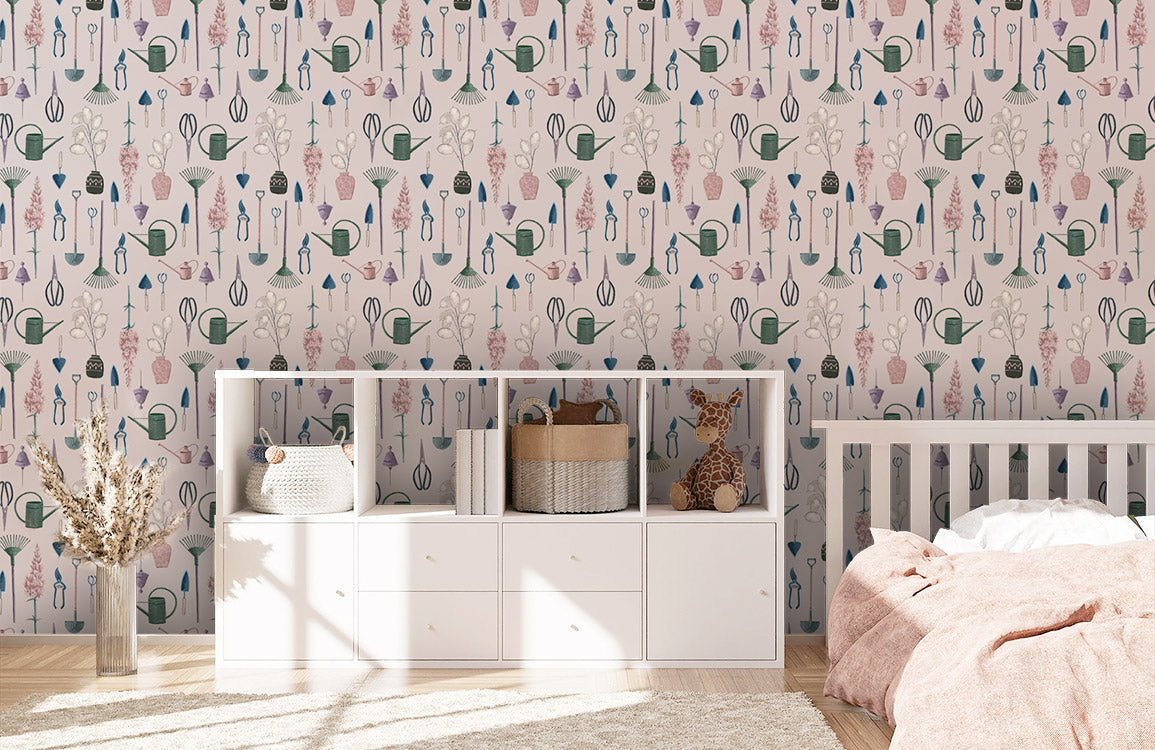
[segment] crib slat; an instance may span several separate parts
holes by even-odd
[[[988,465],[989,488],[988,503],[1009,498],[1009,457],[1010,453],[1008,444],[989,444]]]
[[[1049,446],[1045,444],[1029,444],[1028,449],[1028,497],[1032,499],[1049,499]]]
[[[1107,445],[1107,508],[1113,515],[1122,515],[1126,514],[1127,482],[1127,446],[1123,444]]]
[[[826,443],[826,495],[827,499],[826,528],[826,547],[827,551],[826,578],[826,599],[828,612],[833,595],[845,566],[844,549],[844,511],[846,500],[843,494],[843,470],[842,466],[843,444],[828,432]]]
[[[949,483],[950,513],[950,523],[952,527],[955,521],[970,510],[970,485],[969,444],[951,444],[949,449],[950,473]]]
[[[1146,478],[1145,489],[1145,501],[1146,503],[1145,514],[1151,515],[1155,515],[1155,444],[1146,445],[1145,452],[1144,474]]]
[[[1069,444],[1067,450],[1067,488],[1066,497],[1071,498],[1089,498],[1088,485],[1089,480],[1088,471],[1089,456],[1087,444]]]
[[[930,444],[911,444],[910,460],[909,462],[911,531],[924,538],[930,539],[933,513],[932,506],[930,472]]]
[[[891,520],[891,445],[887,443],[870,445],[870,527],[875,528],[891,529],[892,525]]]

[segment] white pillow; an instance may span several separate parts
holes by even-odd
[[[952,529],[941,529],[934,538],[933,543],[949,554],[982,550],[1024,551],[1044,547],[1077,544],[1102,545],[1147,538],[1142,529],[1128,517],[1113,517],[1102,503],[1088,499],[1025,500],[1007,499],[968,512],[952,524]]]

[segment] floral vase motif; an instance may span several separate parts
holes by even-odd
[[[707,200],[718,200],[721,196],[724,184],[723,179],[715,172],[709,172],[703,179],[703,186]]]
[[[270,193],[279,195],[287,193],[288,187],[288,179],[284,172],[280,170],[276,170],[270,177],[269,184],[269,189]]]
[[[155,15],[162,17],[166,16],[169,14],[171,7],[171,0],[152,0],[152,4],[154,9]]]
[[[335,181],[338,198],[343,201],[352,199],[354,193],[356,182],[355,178],[348,172],[344,172],[339,174]]]
[[[656,364],[653,358],[650,355],[646,354],[639,359],[637,369],[643,371],[654,371],[656,368]]]
[[[96,660],[98,676],[134,675],[137,671],[137,639],[134,564],[109,566],[97,565],[96,577]]]
[[[1017,195],[1022,193],[1024,185],[1022,175],[1017,171],[1013,170],[1006,176],[1004,184],[1005,189],[1008,194]]]
[[[823,378],[833,379],[838,377],[840,373],[840,368],[838,360],[834,355],[828,354],[822,360],[820,366],[820,372]]]
[[[893,356],[888,361],[886,367],[891,384],[900,384],[904,383],[908,365],[905,360],[897,356]]]
[[[105,369],[103,359],[98,355],[94,354],[89,357],[86,362],[85,369],[86,376],[91,379],[98,379],[102,377]]]
[[[822,176],[820,182],[820,189],[823,194],[833,195],[838,193],[840,182],[839,178],[835,172],[828,170]]]
[[[897,171],[891,173],[887,178],[886,182],[888,193],[891,199],[896,201],[904,199],[907,183],[907,178]]]
[[[170,564],[172,552],[172,546],[167,542],[163,542],[152,549],[151,553],[153,558],[155,567],[160,568],[167,568]]]
[[[1022,377],[1023,373],[1023,363],[1021,359],[1018,355],[1011,355],[1005,362],[1004,370],[1005,374],[1008,378],[1017,379]]]
[[[1075,16],[1086,16],[1089,10],[1090,4],[1090,0],[1072,0],[1072,8]]]
[[[103,176],[99,171],[94,170],[89,172],[85,179],[85,191],[91,195],[99,195],[103,193],[105,184]]]
[[[157,172],[153,177],[151,183],[155,198],[159,201],[163,201],[168,199],[171,191],[172,183],[172,178],[162,172]]]
[[[887,0],[887,3],[890,15],[896,17],[904,15],[906,4],[906,0]]]
[[[471,192],[472,184],[471,176],[463,170],[456,173],[453,179],[453,192],[460,195],[467,195]]]
[[[171,375],[172,367],[172,362],[164,357],[158,357],[153,360],[151,367],[153,374],[155,383],[159,385],[163,385],[168,383]]]
[[[637,189],[640,194],[650,195],[654,193],[656,186],[656,180],[653,174],[649,170],[645,170],[639,174],[637,182]]]
[[[1084,356],[1080,355],[1071,362],[1071,370],[1075,383],[1080,385],[1087,384],[1091,369],[1091,364]]]
[[[839,7],[839,0],[821,0],[820,7],[824,10],[831,11],[836,11]]]
[[[287,9],[288,5],[288,0],[269,0],[269,6],[270,10],[277,11],[283,11]]]
[[[719,15],[722,7],[722,0],[705,0],[704,4],[708,16],[714,17]],[[639,9],[644,10],[641,2],[639,2]],[[651,11],[653,8],[653,3],[651,3]]]
[[[524,16],[529,17],[536,15],[538,8],[539,0],[520,0],[520,6]]]
[[[288,370],[288,364],[286,358],[278,352],[270,361],[269,367],[270,371],[277,371],[282,372]]]
[[[346,355],[342,355],[335,364],[335,369],[340,370],[352,370],[356,369],[356,362]],[[342,378],[337,382],[347,384],[352,382],[352,378]]]
[[[638,10],[645,11],[652,11],[656,6],[656,0],[637,0],[637,3],[636,3]]]
[[[529,201],[536,199],[540,184],[540,178],[530,172],[525,172],[519,179],[518,183],[523,199]]]
[[[351,15],[354,9],[355,0],[336,0],[335,4],[337,8],[339,16],[346,17]]]
[[[1091,184],[1091,179],[1083,172],[1081,171],[1074,174],[1071,178],[1071,187],[1075,200],[1086,200],[1089,195]]]
[[[454,360],[453,367],[454,371],[467,371],[472,369],[472,365],[470,360],[466,355],[461,354]]]

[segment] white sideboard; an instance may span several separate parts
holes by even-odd
[[[233,666],[523,667],[528,666],[783,667],[783,601],[783,378],[780,372],[521,371],[452,372],[420,371],[259,372],[219,370],[217,374],[217,541],[215,545],[216,653],[219,664]],[[749,380],[757,385],[762,469],[750,477],[752,503],[727,514],[710,511],[675,512],[669,505],[648,503],[646,461],[636,462],[637,504],[615,513],[555,515],[520,513],[509,507],[497,516],[458,516],[451,505],[376,505],[375,444],[379,380],[466,380],[482,377],[498,383],[497,424],[509,425],[507,388],[526,376],[544,380],[625,378],[636,381],[637,446],[648,445],[647,381],[671,377],[710,391],[708,379]],[[253,386],[256,381],[303,377],[352,379],[356,492],[353,512],[306,516],[267,515],[246,510],[243,489],[255,427]]]

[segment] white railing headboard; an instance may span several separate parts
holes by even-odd
[[[1145,481],[1143,489],[1149,514],[1155,512],[1155,421],[1020,421],[1002,420],[980,421],[831,420],[814,422],[814,426],[826,432],[826,581],[827,607],[844,569],[845,507],[850,500],[844,491],[843,458],[846,445],[870,447],[869,507],[871,528],[891,528],[891,454],[894,446],[909,446],[910,531],[930,539],[932,515],[932,446],[943,446],[949,463],[943,469],[949,471],[949,497],[968,498],[966,502],[949,503],[949,515],[952,522],[970,510],[970,453],[972,445],[989,446],[987,482],[989,499],[1010,498],[1010,461],[1012,446],[1022,445],[1027,455],[1027,495],[1032,498],[1047,498],[1050,475],[1049,450],[1054,444],[1067,446],[1067,497],[1089,497],[1090,446],[1106,446],[1106,504],[1113,514],[1124,515],[1128,507],[1128,446],[1140,445]]]

